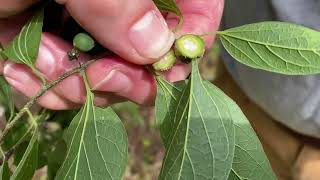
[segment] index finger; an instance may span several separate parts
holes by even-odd
[[[20,12],[21,12],[29,7],[33,4],[39,1],[40,0],[0,0],[0,18],[5,18],[19,13]]]
[[[202,34],[216,31],[219,27],[223,10],[224,4],[224,0],[177,0],[177,4],[181,11],[184,18],[184,22],[181,27],[177,33],[179,35],[186,34],[188,33],[201,35]],[[169,14],[166,19],[168,24],[170,28],[174,28],[177,24],[180,18],[172,14]],[[206,45],[208,46],[212,44],[214,37],[213,36],[209,37],[205,37]]]

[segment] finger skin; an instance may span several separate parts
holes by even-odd
[[[39,51],[38,58],[35,64],[38,70],[46,76],[47,80],[52,81],[58,78],[66,72],[71,70],[79,66],[79,62],[77,61],[70,61],[67,54],[72,48],[71,44],[66,42],[60,38],[52,34],[48,33],[43,33],[41,38],[40,47]],[[54,87],[54,91],[70,101],[79,104],[84,103],[86,99],[85,95],[86,91],[84,86],[82,77],[78,74],[69,77],[64,80]],[[87,55],[80,53],[79,61],[83,63],[85,61],[91,58]]]
[[[155,95],[155,84],[152,75],[145,70],[142,66],[132,64],[118,57],[107,57],[99,60],[91,66],[87,68],[87,74],[91,87],[95,90],[107,92],[112,92],[118,95],[134,101],[141,104],[150,103]],[[36,65],[39,70],[44,73],[49,80],[53,80],[59,77],[65,72],[70,70],[78,66],[78,62],[69,60],[66,54],[72,48],[71,45],[59,38],[49,33],[44,33],[42,37],[39,55]],[[55,87],[55,91],[62,96],[76,103],[83,103],[85,100],[85,91],[82,79],[79,75],[75,75],[68,78]],[[83,54],[79,58],[84,61],[91,58]]]
[[[132,64],[118,57],[107,57],[99,60],[90,66],[86,70],[89,82],[93,90],[97,91],[98,96],[94,99],[98,105],[104,105],[126,99],[134,101],[141,104],[151,104],[154,100],[156,90],[155,85],[155,81],[152,75],[142,66]],[[78,62],[68,60],[67,53],[71,46],[67,42],[49,33],[43,33],[40,46],[38,58],[36,62],[36,67],[45,75],[46,79],[50,81],[56,79],[64,73],[78,66]],[[82,78],[79,74],[69,77],[54,87],[50,92],[50,96],[43,96],[39,102],[42,106],[52,109],[68,109],[78,105],[84,103],[86,98],[86,93]],[[40,81],[31,72],[26,66],[12,63],[5,63],[4,74],[6,78],[12,86],[27,96],[30,97],[36,94],[40,87]],[[81,55],[85,60],[90,58],[85,55]]]
[[[222,15],[224,4],[224,0],[178,0],[177,3],[181,10],[184,17],[184,22],[177,34],[178,36],[189,33],[202,35],[202,34],[210,32],[214,32],[218,30]],[[171,13],[166,18],[168,24],[171,28],[175,27],[178,22],[178,17]],[[207,47],[211,46],[215,36],[205,36],[205,40]]]
[[[154,62],[168,51],[172,46],[174,39],[174,34],[169,29],[162,15],[151,0],[69,0],[57,1],[63,3],[74,18],[103,45],[125,59],[136,64],[149,64]]]
[[[140,104],[153,104],[156,93],[155,79],[146,69],[141,66],[136,65],[129,63],[124,60],[117,57],[111,57],[107,58],[101,59],[92,65],[87,69],[88,78],[91,86],[94,90],[112,92],[119,96],[124,97]]]
[[[19,13],[23,11],[29,7],[33,4],[39,1],[40,0],[0,0],[0,18],[5,18]]]
[[[37,93],[41,88],[41,82],[36,76],[32,74],[31,70],[26,66],[21,64],[17,64],[7,61],[5,64],[4,71],[4,75],[6,79],[9,83],[12,86],[17,90],[21,92],[25,95],[29,97],[34,97]],[[57,110],[68,109],[76,108],[78,106],[61,97],[51,90],[49,90],[42,96],[38,99],[37,103],[46,108],[51,109]],[[15,73],[15,75],[14,76],[10,73]]]

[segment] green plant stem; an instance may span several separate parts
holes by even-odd
[[[30,110],[31,109],[27,109],[26,112],[28,114],[30,121],[32,125],[32,127],[35,126],[36,127],[38,125],[36,120]]]
[[[29,110],[36,102],[45,92],[53,87],[65,79],[72,75],[76,73],[78,73],[86,68],[94,62],[97,60],[95,59],[93,60],[87,61],[87,62],[81,65],[81,67],[78,67],[72,70],[67,72],[55,80],[43,85],[39,92],[27,102],[24,106],[15,116],[12,120],[12,121],[8,123],[0,136],[0,143],[2,143],[4,138],[7,134],[16,124],[23,115],[29,111]]]
[[[179,19],[179,21],[175,28],[173,29],[173,33],[177,33],[180,29],[182,26],[184,22],[184,19],[182,15]]]
[[[88,81],[87,76],[85,71],[81,71],[80,73],[83,78],[83,79],[87,92],[90,91],[91,91]]]
[[[3,147],[0,147],[1,155],[2,155],[2,159],[5,159],[6,157],[4,152],[2,148]]]
[[[216,32],[209,32],[199,35],[200,37],[209,36],[214,36],[219,34],[219,31],[214,31]]]
[[[48,82],[47,81],[43,73],[38,70],[38,69],[33,66],[29,66],[34,74],[41,80],[43,85],[44,85]]]

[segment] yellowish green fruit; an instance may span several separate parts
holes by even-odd
[[[183,58],[190,59],[194,59],[199,58],[203,56],[205,51],[205,43],[203,39],[200,36],[191,34],[186,34],[177,39],[175,43],[175,52],[177,56],[182,56]]]
[[[74,37],[73,42],[74,47],[75,47],[79,50],[83,52],[87,52],[91,50],[95,45],[95,42],[93,38],[87,34],[85,33],[79,33]]]
[[[170,50],[167,54],[163,56],[160,60],[152,65],[154,69],[154,70],[159,71],[166,71],[172,68],[172,67],[175,63],[176,62],[176,58],[175,54],[173,50]]]

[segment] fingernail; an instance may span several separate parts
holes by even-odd
[[[11,63],[6,63],[4,67],[4,75],[6,79],[10,84],[12,86],[22,92],[23,92],[27,89],[25,88],[32,89],[37,89],[38,87],[34,82],[32,78],[29,75],[26,68],[21,66],[24,66]],[[24,92],[27,93],[29,92]]]
[[[140,55],[147,58],[157,59],[164,55],[171,47],[174,41],[174,35],[169,29],[166,23],[161,15],[158,15],[156,11],[152,10],[143,15],[130,29],[129,32],[129,38],[133,46]]]
[[[94,84],[93,90],[105,91],[112,92],[124,92],[132,87],[132,83],[128,76],[117,70],[112,70],[100,81],[95,86]]]

